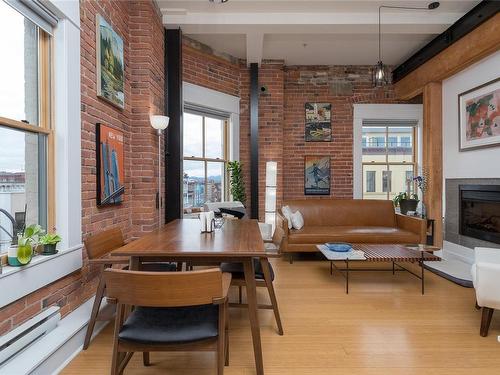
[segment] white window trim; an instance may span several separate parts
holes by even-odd
[[[422,167],[422,145],[423,107],[421,104],[354,104],[353,129],[353,199],[362,199],[363,195],[362,188],[363,184],[362,159],[362,127],[363,119],[402,119],[415,120],[418,122],[417,127],[417,167]]]
[[[230,114],[229,129],[229,152],[228,159],[233,161],[235,160],[239,160],[239,146],[240,128],[239,124],[240,102],[240,98],[232,95],[227,94],[187,82],[183,82],[183,97],[184,103],[187,103],[216,110],[226,112]]]
[[[0,308],[13,302],[77,270],[82,267],[81,193],[81,150],[80,43],[79,2],[54,0],[45,4],[60,18],[54,32],[54,89],[55,149],[56,229],[64,240],[58,245],[59,253],[52,256],[36,256],[29,265],[22,267],[3,267],[0,277],[0,286],[2,290],[0,297]]]

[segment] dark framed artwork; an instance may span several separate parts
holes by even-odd
[[[465,151],[488,147],[500,146],[500,77],[494,80],[462,93],[458,97],[459,119],[459,151]]]
[[[328,142],[332,140],[331,119],[331,115],[332,105],[329,103],[305,103],[305,142]]]
[[[123,109],[125,105],[124,82],[124,48],[123,39],[115,32],[111,26],[101,15],[96,14],[96,40],[97,94],[101,98],[118,107]]]
[[[125,190],[124,185],[124,139],[123,132],[97,122],[96,127],[96,161],[97,205],[121,204],[123,198],[123,194]]]
[[[331,178],[330,167],[330,156],[305,156],[304,171],[304,195],[330,195],[330,182]]]

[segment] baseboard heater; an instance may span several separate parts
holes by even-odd
[[[54,329],[57,325],[61,318],[60,309],[61,308],[53,306],[45,310],[28,321],[4,335],[5,336],[0,337],[0,368],[10,359],[33,343],[38,339]]]

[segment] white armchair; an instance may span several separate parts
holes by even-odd
[[[475,250],[475,262],[472,266],[471,270],[472,278],[476,294],[477,305],[482,308],[482,318],[480,331],[480,335],[484,337],[487,336],[493,313],[495,309],[500,309],[500,249],[476,247]]]

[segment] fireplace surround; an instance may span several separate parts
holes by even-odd
[[[474,212],[480,209],[480,212],[478,216],[483,215],[483,208],[488,214],[489,210],[484,206],[490,206],[495,198],[496,193],[500,193],[497,189],[500,187],[500,178],[447,178],[445,181],[445,198],[444,237],[445,241],[468,248],[481,247],[500,248],[500,242],[493,242],[488,230],[481,230],[481,234],[477,232],[471,233],[475,230],[480,230],[483,226],[477,225],[476,221],[471,222],[470,219],[476,216]],[[462,204],[462,194],[464,194],[465,201],[470,205],[471,201],[475,203],[471,213],[468,213],[464,218]],[[464,231],[463,222],[467,216],[467,222],[472,224],[468,229]],[[482,201],[487,201],[476,204],[475,200]],[[490,193],[484,194],[480,192],[482,190]],[[488,226],[490,224],[486,221],[484,225]]]
[[[500,244],[500,185],[459,185],[459,192],[460,201],[459,212],[459,234],[481,240]]]

